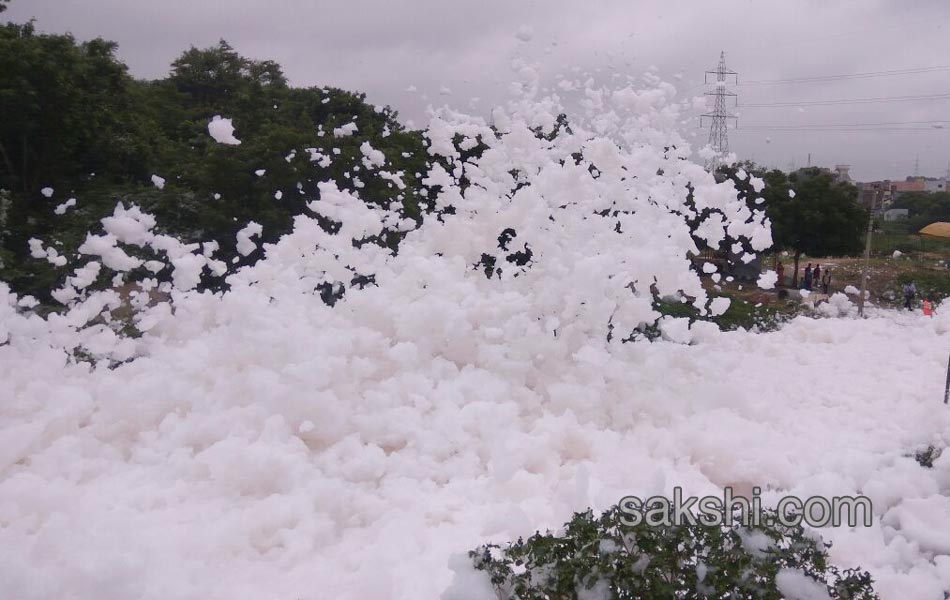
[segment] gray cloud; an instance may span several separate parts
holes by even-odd
[[[519,53],[541,64],[548,85],[573,65],[605,77],[613,73],[637,75],[653,65],[666,80],[682,74],[676,85],[685,93],[702,94],[703,71],[714,67],[720,51],[725,49],[729,66],[740,73],[740,103],[764,103],[950,93],[950,71],[878,78],[838,80],[791,85],[747,85],[743,82],[901,69],[948,64],[945,53],[950,37],[950,8],[940,1],[908,2],[877,0],[779,0],[659,1],[602,0],[593,2],[489,0],[479,2],[354,0],[339,2],[296,0],[189,0],[14,0],[4,17],[18,22],[36,16],[38,29],[51,32],[71,31],[79,40],[100,36],[119,42],[119,55],[137,77],[152,78],[164,76],[171,61],[190,45],[207,46],[224,37],[244,55],[278,61],[294,85],[329,85],[366,92],[372,102],[391,105],[421,125],[426,105],[447,103],[468,110],[471,97],[483,98],[477,109],[484,110],[504,97],[511,58]],[[851,164],[857,179],[901,178],[912,173],[918,153],[921,175],[943,175],[950,160],[950,122],[944,130],[855,132],[799,129],[816,125],[950,120],[950,99],[924,101],[831,106],[739,107],[739,129],[730,132],[731,148],[741,157],[777,167],[802,166],[811,152],[813,165]],[[530,43],[520,42],[514,35],[521,24],[535,31]],[[692,141],[703,143],[707,133],[696,128]],[[781,126],[789,129],[768,132],[755,126]],[[453,91],[448,97],[439,94],[443,85]],[[410,84],[419,89],[414,94],[404,91]]]

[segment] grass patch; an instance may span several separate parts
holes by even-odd
[[[757,328],[761,331],[769,331],[777,329],[780,324],[798,312],[793,308],[789,308],[782,304],[761,304],[749,302],[736,295],[728,293],[724,293],[717,296],[729,298],[731,302],[729,308],[720,316],[701,316],[697,310],[691,304],[674,301],[659,301],[654,308],[663,315],[679,318],[689,318],[691,322],[698,321],[709,321],[717,324],[721,330],[728,331]]]
[[[740,328],[749,329],[757,327],[761,330],[768,331],[776,329],[781,322],[788,318],[791,313],[781,310],[774,305],[763,304],[757,305],[730,294],[724,294],[724,296],[730,298],[731,302],[728,310],[720,316],[709,319],[719,324],[720,328],[727,331],[736,330]]]
[[[897,281],[900,286],[913,281],[921,297],[930,299],[938,302],[950,296],[950,272],[919,269],[898,274]]]
[[[895,250],[907,255],[935,254],[944,256],[950,259],[950,239],[933,238],[925,237],[909,232],[899,227],[885,226],[873,234],[872,241],[872,254],[878,256],[892,256]]]

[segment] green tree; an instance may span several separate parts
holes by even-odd
[[[906,228],[907,233],[915,233],[928,224],[935,222],[945,222],[950,221],[950,192],[911,192],[902,194],[893,202],[891,208],[904,208],[909,210],[908,218],[903,224]]]
[[[798,285],[799,260],[802,254],[817,257],[852,255],[861,250],[868,217],[867,210],[857,203],[857,189],[849,183],[836,182],[831,174],[816,168],[798,170],[785,178],[773,171],[767,182],[765,197],[766,211],[772,222],[775,248],[792,251],[794,259],[793,287]]]
[[[111,187],[145,179],[151,150],[145,124],[135,112],[134,81],[115,57],[116,44],[98,38],[78,45],[70,35],[43,35],[36,32],[32,22],[24,24],[8,23],[0,27],[0,144],[0,188],[8,191],[5,226],[0,235],[2,258],[2,278],[20,289],[31,292],[46,289],[54,277],[46,263],[30,260],[27,242],[31,236],[56,241],[78,237],[78,232],[65,230],[52,211],[58,203],[91,185]],[[46,187],[56,190],[52,199],[40,192]],[[89,201],[85,209],[102,212]]]
[[[203,49],[192,47],[172,63],[169,80],[184,96],[188,107],[231,112],[235,110],[257,108],[279,96],[279,92],[286,89],[287,82],[279,65],[271,61],[254,61],[241,56],[224,40],[220,40],[217,46]]]
[[[174,150],[160,161],[160,169],[176,176],[165,194],[153,195],[146,207],[155,212],[162,223],[188,238],[192,232],[219,240],[225,253],[233,252],[234,235],[249,219],[264,225],[263,241],[271,241],[290,230],[294,216],[307,212],[304,200],[317,197],[319,182],[333,180],[340,188],[358,192],[366,201],[388,206],[398,201],[407,217],[421,219],[421,186],[416,174],[426,172],[426,152],[420,132],[406,132],[389,106],[379,109],[367,103],[365,95],[328,87],[290,88],[278,64],[271,61],[254,61],[241,56],[223,39],[217,46],[204,49],[191,48],[174,61],[169,79],[155,84],[158,92],[178,105],[177,115],[161,125]],[[361,145],[368,142],[387,157],[386,171],[402,173],[405,190],[363,167]],[[231,118],[242,144],[235,146],[220,145],[209,137],[206,125],[216,114]],[[350,136],[334,137],[333,129],[354,122],[358,131]],[[329,166],[312,161],[308,148],[332,158]],[[382,241],[394,248],[401,236],[391,232]],[[185,206],[178,200],[183,193],[192,194],[196,201]],[[220,202],[207,203],[208,197],[220,196]],[[275,201],[277,191],[282,199]]]
[[[121,167],[135,161],[145,148],[122,143],[135,133],[136,122],[130,118],[132,81],[125,68],[114,56],[116,44],[98,38],[78,45],[70,35],[37,35],[32,22],[21,25],[10,23],[0,27],[0,114],[5,115],[0,124],[0,187],[28,194],[34,193],[53,180],[71,185],[92,172],[114,175],[117,180],[127,179],[130,174]]]
[[[866,210],[857,203],[857,189],[849,183],[836,182],[831,174],[818,168],[801,169],[789,175],[777,169],[766,170],[749,161],[740,164],[720,167],[716,172],[719,179],[732,179],[738,191],[739,197],[744,199],[751,209],[764,209],[772,224],[773,249],[792,251],[794,263],[793,286],[797,286],[799,265],[802,254],[815,257],[837,256],[854,254],[862,248],[868,215]],[[737,173],[740,169],[764,182],[761,192],[755,192],[749,177],[739,177]]]
[[[221,245],[219,258],[241,264],[257,260],[259,253],[244,258],[235,251],[235,233],[251,220],[264,225],[263,242],[272,242],[291,229],[295,215],[307,213],[306,201],[319,197],[318,183],[329,180],[373,203],[400,208],[404,216],[420,221],[430,202],[419,180],[427,170],[427,154],[421,132],[404,130],[392,108],[370,106],[363,94],[331,88],[291,88],[276,62],[246,59],[223,40],[209,49],[190,48],[174,61],[169,78],[141,82],[129,76],[124,65],[115,59],[116,44],[98,39],[80,45],[69,35],[37,35],[32,23],[0,27],[0,159],[0,190],[5,190],[0,227],[0,280],[10,283],[15,291],[44,298],[63,276],[43,260],[30,258],[28,240],[35,237],[53,245],[61,255],[73,256],[88,231],[95,231],[117,203],[136,204],[156,215],[162,231],[187,242],[217,240]],[[220,145],[209,135],[208,124],[216,114],[232,119],[240,145]],[[365,167],[361,147],[365,142],[385,154],[386,164],[378,170]],[[373,241],[395,249],[403,234],[391,231]],[[54,216],[54,208],[71,196],[78,200],[67,215]],[[358,128],[351,136],[333,136],[333,129],[353,122]],[[378,173],[380,169],[401,176],[404,188]],[[162,190],[151,183],[153,173],[166,179]],[[311,150],[331,158],[330,162],[311,160]],[[49,199],[41,191],[47,186],[56,192]],[[210,278],[204,285],[215,286],[221,283]]]

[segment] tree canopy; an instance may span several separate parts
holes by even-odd
[[[857,203],[857,189],[850,183],[836,181],[831,174],[818,168],[807,168],[788,174],[776,169],[765,170],[751,163],[743,164],[719,169],[721,175],[733,179],[741,195],[752,205],[759,196],[772,225],[772,233],[775,250],[787,250],[793,254],[795,266],[792,285],[797,285],[798,264],[801,255],[818,257],[850,255],[861,251],[868,215],[867,211]],[[748,180],[737,176],[739,168],[762,179],[765,184],[760,194],[755,194]]]
[[[950,222],[950,192],[910,192],[902,194],[896,198],[891,207],[898,209],[908,209],[908,219],[902,223],[907,227],[907,233],[915,233],[928,224],[935,222]]]
[[[39,34],[31,23],[0,25],[0,161],[0,263],[0,277],[18,291],[43,298],[58,277],[44,260],[31,259],[28,240],[36,237],[54,245],[60,254],[73,253],[89,231],[95,231],[101,218],[111,213],[117,202],[133,203],[156,215],[165,230],[186,242],[217,240],[221,245],[219,257],[230,261],[254,260],[236,253],[234,234],[252,220],[263,226],[262,241],[274,241],[292,228],[293,217],[307,209],[304,200],[318,196],[317,182],[328,180],[380,204],[400,203],[406,216],[418,220],[421,214],[418,177],[426,172],[426,152],[421,133],[404,129],[392,108],[370,106],[363,94],[327,87],[296,88],[289,85],[278,63],[244,58],[224,40],[209,48],[190,48],[172,63],[168,78],[152,81],[135,80],[115,55],[117,44],[100,39],[79,43],[71,36]],[[223,145],[209,135],[208,124],[218,115],[230,118],[241,145]],[[365,145],[384,154],[385,165],[374,170],[363,164]],[[75,208],[57,215],[56,207],[75,197]],[[380,243],[395,244],[398,234],[392,232]],[[153,184],[153,174],[165,182],[160,188]],[[381,177],[380,170],[399,177]]]
[[[779,247],[810,256],[817,257],[848,255],[860,251],[867,220],[867,211],[857,203],[857,189],[849,183],[835,182],[832,175],[813,168],[798,171],[788,176],[788,188],[794,192],[794,198],[789,194],[770,194],[767,204],[770,216],[773,221],[773,235]],[[772,189],[776,189],[774,182],[770,182]]]

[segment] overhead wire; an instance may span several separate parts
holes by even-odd
[[[785,128],[838,128],[887,127],[909,125],[928,125],[931,127],[925,127],[913,128],[922,130],[931,129],[942,129],[944,123],[950,123],[950,120],[940,119],[934,119],[930,120],[902,121],[891,121],[860,123],[829,123],[807,124],[789,124],[775,125],[756,123],[744,126],[744,128],[770,128],[774,127]]]
[[[740,122],[734,131],[789,133],[794,132],[854,133],[877,132],[939,132],[949,130],[943,124],[950,124],[950,120],[938,119],[910,121],[890,121],[859,123],[793,124],[776,125],[760,124],[744,125]],[[865,79],[950,72],[950,65],[932,65],[897,69],[782,79],[765,79],[740,82],[736,87],[803,84],[815,84]],[[934,101],[950,100],[950,91],[927,94],[910,94],[906,95],[816,100],[737,103],[736,108],[766,108],[811,107]]]
[[[795,133],[813,132],[830,133],[856,133],[879,132],[923,132],[932,133],[946,130],[930,128],[893,127],[889,128],[825,128],[803,127],[794,128],[788,127],[744,127],[740,126],[730,131],[740,133],[744,131],[749,132]]]
[[[742,81],[736,87],[750,86],[777,85],[803,83],[819,83],[831,81],[874,78],[896,76],[945,72],[950,70],[950,65],[937,65],[926,67],[918,67],[903,69],[876,71],[858,73],[830,75],[783,79]]]
[[[788,101],[765,103],[760,103],[736,104],[741,108],[780,107],[821,106],[831,106],[838,105],[917,101],[930,100],[941,100],[950,99],[950,93],[939,93],[937,94],[927,94],[862,98],[854,98],[819,100]]]

